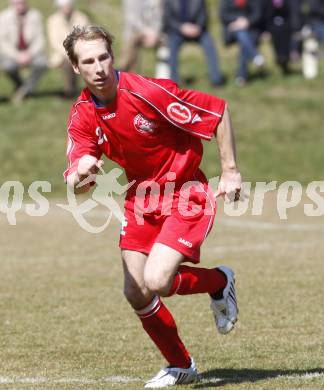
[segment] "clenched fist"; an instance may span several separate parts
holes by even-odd
[[[98,160],[96,157],[89,155],[85,155],[80,158],[76,171],[69,175],[67,179],[67,183],[73,190],[75,194],[80,193],[87,192],[91,186],[91,182],[95,181],[95,176],[104,163],[102,160]],[[80,184],[85,180],[91,176],[93,176],[93,180],[87,180],[85,184]]]
[[[77,171],[77,175],[79,176],[80,181],[85,178],[92,174],[96,174],[103,165],[105,163],[101,160],[99,160],[93,156],[89,155],[85,155],[80,158],[80,159],[78,163]]]

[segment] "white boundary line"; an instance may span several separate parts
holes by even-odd
[[[98,379],[80,378],[63,378],[57,379],[46,377],[12,377],[0,376],[0,385],[21,384],[32,384],[36,385],[41,384],[70,384],[79,385],[102,384],[106,383],[121,384],[126,384],[138,382],[145,382],[140,378],[136,377],[116,376],[103,377]],[[320,379],[324,380],[324,373],[319,372],[307,373],[301,374],[296,374],[272,376],[267,379],[266,375],[254,379],[265,380],[278,380],[282,379],[295,380],[307,380]],[[218,383],[224,381],[244,381],[249,382],[250,377],[246,376],[225,377],[211,377],[201,378],[198,383]],[[252,375],[250,379],[253,379]]]
[[[289,241],[285,243],[281,242],[274,244],[263,243],[251,245],[238,245],[218,246],[214,246],[210,247],[206,244],[203,248],[208,251],[214,253],[222,253],[220,254],[231,252],[257,251],[270,251],[276,249],[281,248],[285,249],[298,250],[306,248],[311,248],[318,247],[323,241],[301,242],[289,242]]]
[[[133,377],[117,376],[113,376],[105,377],[97,379],[81,378],[63,378],[57,379],[45,377],[10,377],[0,376],[0,385],[7,384],[68,384],[83,385],[94,384],[107,383],[124,384],[138,382],[143,382],[143,380],[139,378]]]
[[[219,224],[227,227],[231,227],[243,229],[268,230],[278,230],[301,231],[313,231],[324,232],[324,225],[316,224],[291,223],[286,221],[281,223],[275,223],[269,222],[255,221],[240,219],[239,221],[238,217],[234,217],[231,219],[227,219],[219,218],[218,220],[216,215],[215,224],[219,223]]]

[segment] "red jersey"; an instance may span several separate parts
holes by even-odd
[[[210,140],[214,134],[224,112],[225,102],[220,98],[197,91],[179,89],[176,83],[169,80],[148,78],[120,71],[118,88],[115,100],[104,107],[98,107],[88,89],[84,89],[76,103],[72,107],[68,124],[68,168],[64,173],[65,178],[77,168],[78,161],[83,155],[88,154],[99,158],[103,154],[123,167],[129,181],[136,180],[136,185],[132,186],[128,195],[129,200],[137,185],[144,181],[154,181],[161,185],[165,184],[167,173],[172,172],[176,174],[176,184],[180,185],[186,181],[198,179],[205,181],[203,174],[199,170],[203,150],[201,139]]]

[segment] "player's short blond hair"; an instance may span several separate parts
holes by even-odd
[[[74,26],[72,32],[64,39],[63,45],[71,63],[74,65],[78,65],[78,60],[77,56],[74,51],[75,45],[78,40],[83,40],[87,41],[99,39],[103,39],[106,43],[107,49],[110,55],[113,57],[112,44],[114,39],[112,35],[106,30],[103,27],[94,25],[89,25],[87,26]]]

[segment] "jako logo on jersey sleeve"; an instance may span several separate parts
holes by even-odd
[[[139,114],[135,116],[134,121],[134,126],[137,131],[143,134],[152,133],[153,133],[156,127],[155,123],[152,122],[145,118],[142,114]]]
[[[189,123],[191,120],[191,113],[189,109],[185,106],[177,102],[175,102],[170,104],[167,108],[167,112],[171,119],[172,119],[177,122],[182,124]]]

